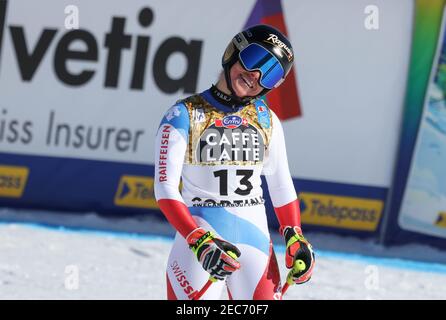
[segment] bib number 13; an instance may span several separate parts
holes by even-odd
[[[238,187],[234,192],[239,195],[245,196],[250,194],[251,190],[253,189],[253,185],[249,180],[253,174],[253,170],[236,170],[236,175],[241,177],[239,183],[242,188]],[[228,196],[228,170],[220,170],[214,172],[214,177],[219,178],[220,186],[220,195],[224,196]]]

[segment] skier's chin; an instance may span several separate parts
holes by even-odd
[[[236,83],[236,84],[233,89],[234,89],[234,92],[238,98],[243,99],[241,98],[252,97],[254,96],[251,91],[254,91],[252,90],[247,90],[249,89],[243,86],[245,85],[238,83]]]

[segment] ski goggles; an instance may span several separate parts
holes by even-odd
[[[248,71],[260,71],[261,75],[259,82],[261,86],[267,89],[272,89],[283,81],[285,76],[285,72],[282,66],[277,58],[273,54],[263,47],[254,43],[249,45],[243,49],[239,53],[239,59],[243,67]]]

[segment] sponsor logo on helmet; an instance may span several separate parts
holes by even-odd
[[[291,49],[284,43],[279,39],[277,35],[273,34],[269,34],[269,36],[265,41],[265,42],[270,43],[278,47],[284,51],[289,61],[291,62],[293,58],[293,53]]]
[[[224,127],[229,129],[233,129],[237,128],[241,125],[247,126],[249,124],[248,123],[247,119],[234,115],[230,115],[232,116],[227,116],[222,119],[216,119],[215,122],[215,126],[218,127]]]

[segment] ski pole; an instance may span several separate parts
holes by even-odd
[[[290,286],[294,284],[293,277],[293,275],[300,272],[305,270],[306,266],[305,262],[303,260],[299,259],[295,261],[293,266],[291,270],[289,272],[287,276],[286,282],[283,287],[281,292],[282,296],[284,295]]]
[[[201,290],[196,293],[193,297],[192,300],[198,300],[201,298],[211,285],[213,283],[219,280],[217,280],[217,279],[211,276],[210,276],[206,283],[201,289]]]
[[[206,283],[192,298],[192,300],[199,300],[205,293],[212,284],[218,281],[218,279],[217,279],[212,276],[210,276]],[[227,253],[231,258],[236,259],[237,259],[237,255],[234,253],[230,251],[227,252]]]

